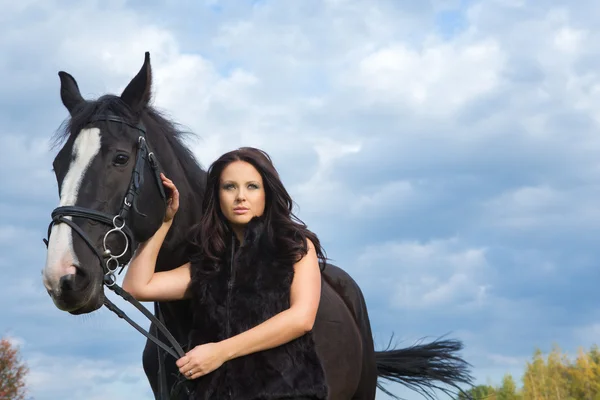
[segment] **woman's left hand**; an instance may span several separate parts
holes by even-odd
[[[169,179],[162,173],[160,175],[162,182],[166,189],[168,189],[171,193],[167,201],[167,207],[166,212],[164,218],[164,222],[168,222],[172,221],[179,208],[179,193],[176,187],[173,182]]]
[[[182,374],[188,379],[196,379],[213,371],[220,367],[225,361],[225,357],[223,351],[218,343],[209,343],[197,346],[193,349],[187,352],[185,356],[177,360],[176,364]]]

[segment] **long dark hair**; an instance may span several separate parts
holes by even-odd
[[[243,147],[223,154],[209,167],[206,180],[206,192],[203,200],[202,215],[200,221],[195,227],[192,236],[192,242],[197,251],[194,259],[201,260],[203,271],[211,270],[211,266],[218,267],[224,258],[229,238],[233,233],[229,227],[229,223],[220,209],[219,192],[220,180],[223,170],[231,163],[237,161],[244,161],[254,166],[262,177],[265,193],[265,209],[263,214],[260,218],[264,221],[263,237],[271,248],[276,249],[281,258],[291,261],[299,261],[308,251],[307,238],[313,243],[322,268],[327,258],[318,238],[293,212],[293,200],[285,188],[275,167],[269,155],[262,150],[251,147]]]

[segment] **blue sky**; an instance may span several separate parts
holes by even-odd
[[[189,144],[206,167],[224,151],[244,145],[259,146],[271,154],[298,206],[298,213],[321,238],[331,259],[356,277],[367,299],[377,345],[384,346],[392,333],[407,345],[424,336],[434,337],[448,333],[465,342],[464,357],[473,364],[477,383],[498,383],[506,371],[518,378],[536,346],[547,352],[555,342],[572,355],[579,346],[589,347],[600,334],[597,283],[600,279],[598,240],[600,229],[600,140],[598,135],[600,104],[599,10],[592,1],[566,2],[505,0],[471,1],[244,1],[149,1],[66,2],[33,0],[21,3],[3,2],[0,20],[0,167],[4,172],[0,193],[0,268],[4,271],[0,296],[0,333],[19,343],[30,369],[29,386],[35,399],[146,399],[151,397],[141,366],[142,336],[106,310],[76,318],[55,309],[42,286],[40,272],[46,259],[43,244],[50,213],[58,203],[49,138],[67,115],[59,99],[59,69],[73,73],[86,97],[121,91],[142,65],[144,51],[151,51],[155,82],[155,105],[200,136]],[[398,387],[398,393],[410,400],[420,396]]]

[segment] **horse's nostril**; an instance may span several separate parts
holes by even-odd
[[[82,268],[78,267],[72,266],[68,272],[70,272],[60,278],[59,285],[61,292],[78,291],[86,288],[88,283],[88,276]]]
[[[65,275],[60,278],[60,283],[59,281],[60,286],[60,290],[64,292],[65,291],[72,291],[74,288],[76,276],[76,274],[68,274],[70,275]]]

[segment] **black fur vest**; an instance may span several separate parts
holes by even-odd
[[[228,247],[225,261],[216,272],[207,274],[200,269],[199,262],[193,262],[191,269],[192,283],[193,328],[190,334],[190,345],[195,346],[209,342],[217,342],[250,329],[289,307],[290,288],[293,276],[293,265],[277,261],[273,251],[268,251],[263,233],[263,220],[255,217],[247,226],[243,245],[236,250],[237,242],[233,237]],[[233,359],[211,373],[195,380],[192,386],[194,394],[189,398],[195,400],[239,400],[276,399],[303,396],[326,399],[328,393],[323,368],[316,351],[312,331],[290,342],[275,348]]]

